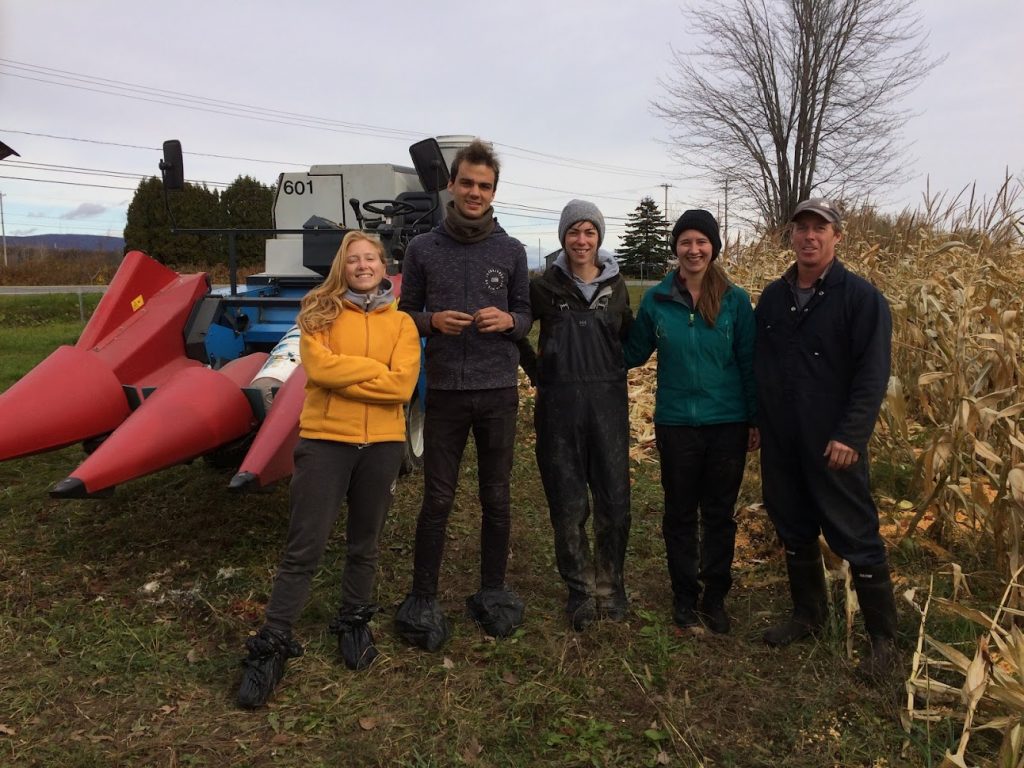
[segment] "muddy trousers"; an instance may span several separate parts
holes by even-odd
[[[504,588],[510,535],[510,478],[512,466],[518,406],[518,390],[514,387],[484,390],[427,390],[424,430],[424,497],[417,523],[412,594],[424,597],[436,597],[448,518],[454,503],[461,461],[471,431],[476,445],[479,497],[482,518],[480,542],[480,589],[500,589]]]
[[[282,633],[289,633],[308,599],[312,580],[344,502],[348,504],[346,527],[346,556],[341,588],[342,606],[362,606],[372,603],[379,551],[379,537],[394,494],[395,482],[404,451],[404,442],[383,442],[362,446],[331,441],[301,438],[295,450],[295,466],[290,487],[291,516],[287,540],[266,611],[266,625]]]
[[[692,427],[655,424],[655,430],[665,502],[662,526],[669,572],[676,606],[694,609],[703,589],[703,600],[706,605],[722,603],[732,584],[731,569],[736,537],[735,506],[745,466],[748,426],[745,422]]]
[[[599,606],[625,606],[623,568],[631,521],[628,457],[629,426],[626,382],[593,382],[544,385],[538,391],[535,414],[536,455],[554,532],[554,545],[558,570],[571,594],[595,596]],[[593,500],[594,549],[592,555],[587,533],[587,523],[591,513],[591,496]]]

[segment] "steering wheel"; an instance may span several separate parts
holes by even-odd
[[[377,199],[362,203],[363,209],[370,213],[390,218],[397,216],[405,216],[418,213],[420,211],[414,205],[406,201],[399,200]]]

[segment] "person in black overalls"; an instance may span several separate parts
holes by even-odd
[[[628,607],[622,571],[630,526],[630,493],[628,463],[629,428],[626,375],[621,344],[632,320],[627,289],[613,254],[599,249],[605,234],[604,217],[593,203],[573,199],[563,208],[559,224],[560,252],[543,275],[531,281],[530,294],[533,317],[540,320],[540,336],[536,354],[525,339],[520,343],[521,365],[538,388],[535,415],[537,461],[550,511],[558,570],[568,589],[566,612],[573,629],[583,630],[598,617],[622,620]],[[587,526],[593,498],[594,550],[588,541]]]
[[[872,650],[862,667],[872,678],[886,674],[895,666],[896,611],[885,546],[879,532],[878,513],[870,492],[867,448],[887,387],[890,371],[892,322],[889,307],[881,293],[866,280],[848,271],[834,255],[842,236],[840,211],[828,200],[818,198],[800,202],[792,218],[792,243],[796,260],[783,276],[766,287],[756,307],[755,372],[762,443],[761,456],[763,491],[766,509],[785,547],[793,611],[788,619],[764,632],[765,643],[782,647],[820,630],[826,618],[826,594],[818,537],[820,532],[835,553],[849,561]]]

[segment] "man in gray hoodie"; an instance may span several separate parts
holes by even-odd
[[[478,139],[458,152],[453,162],[448,190],[452,196],[442,225],[410,241],[404,261],[400,310],[410,313],[426,343],[427,394],[424,433],[424,497],[417,525],[412,591],[396,613],[396,629],[410,643],[431,650],[439,649],[449,635],[448,624],[436,599],[448,517],[453,505],[462,456],[471,430],[476,444],[482,516],[480,590],[466,600],[469,614],[490,636],[506,636],[522,622],[523,604],[505,585],[510,531],[510,482],[518,405],[516,342],[528,332],[531,324],[528,271],[524,246],[506,234],[494,218],[492,205],[500,168],[492,149]]]

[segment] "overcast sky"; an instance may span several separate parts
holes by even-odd
[[[185,149],[187,178],[225,184],[245,173],[271,185],[281,171],[300,171],[315,163],[408,162],[407,146],[421,136],[473,133],[495,142],[504,164],[496,202],[501,223],[534,250],[554,250],[557,213],[572,196],[593,199],[608,217],[611,238],[622,230],[622,221],[645,194],[663,204],[667,182],[670,216],[696,204],[714,208],[718,201],[686,178],[664,145],[669,127],[650,114],[649,103],[661,95],[658,79],[670,75],[670,45],[685,52],[697,37],[678,2],[650,0],[476,2],[390,0],[385,2],[250,0],[246,2],[117,0],[0,0],[0,138],[23,156],[0,162],[0,180],[7,235],[70,232],[121,235],[126,209],[140,175],[155,175],[163,139],[180,138]],[[933,189],[955,191],[976,180],[981,193],[992,194],[1005,172],[1024,173],[1024,101],[1022,97],[1024,4],[1021,0],[919,0],[933,56],[948,55],[914,94],[907,136],[913,143],[906,168],[914,178],[883,201],[890,210],[918,204],[928,175]]]

